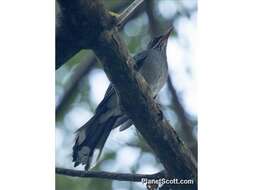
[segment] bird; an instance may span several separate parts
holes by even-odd
[[[114,128],[119,127],[120,132],[129,128],[133,124],[132,120],[121,110],[119,97],[114,89],[112,84],[110,84],[105,94],[103,100],[99,104],[96,109],[94,115],[81,127],[75,132],[76,136],[75,141],[73,148],[73,157],[74,167],[80,165],[84,165],[84,170],[88,170],[96,164],[100,156],[101,156],[102,150],[110,133]],[[165,34],[155,37],[151,39],[147,46],[146,50],[143,51],[135,55],[133,58],[135,61],[134,69],[142,75],[146,81],[150,88],[154,99],[158,93],[163,86],[166,82],[168,75],[168,69],[167,58],[166,53],[167,41],[173,30],[172,26],[168,28]]]

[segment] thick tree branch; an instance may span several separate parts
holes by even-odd
[[[82,9],[83,5],[83,1],[79,0],[75,0],[71,1],[67,0],[57,0],[58,9],[56,19],[57,26],[56,31],[56,69],[62,65],[71,57],[75,54],[82,49],[92,46],[97,36],[102,30],[111,28],[115,24],[116,20],[115,18],[108,14],[102,15],[93,14],[94,12],[102,3],[98,1],[90,1],[91,8],[90,12],[84,14]],[[104,19],[97,20],[99,17]],[[97,21],[101,23],[95,23],[94,21]],[[100,14],[104,14],[104,12],[100,12]],[[96,30],[92,29],[96,26]]]
[[[163,171],[153,174],[135,174],[119,173],[113,172],[95,171],[84,171],[76,170],[61,168],[56,168],[56,173],[60,175],[63,175],[75,177],[82,177],[97,178],[114,180],[123,181],[140,182],[142,178],[151,179],[156,179],[163,178],[165,177]]]
[[[88,74],[90,70],[94,67],[97,61],[94,55],[87,60],[87,59],[84,60],[80,63],[79,64],[75,70],[73,75],[71,76],[70,80],[66,86],[65,92],[63,94],[59,99],[56,105],[56,118],[59,113],[60,113],[62,109],[68,101],[71,96],[77,87],[79,83],[79,82],[84,76]],[[140,10],[143,1],[139,1],[137,4],[135,0],[129,7],[128,7],[122,12],[117,20],[117,24],[116,24],[119,30],[123,28],[126,23],[139,13],[140,13],[139,8]],[[112,9],[115,11],[120,11],[118,10],[122,8],[121,6],[116,6],[116,7]]]
[[[61,0],[57,0],[56,5],[56,26],[57,24],[56,31],[56,64],[55,68],[57,69],[65,63],[69,59],[79,51],[84,48],[92,44],[94,37],[89,39],[92,35],[87,27],[87,22],[85,22],[82,14],[80,8],[81,1],[73,1]],[[121,28],[133,17],[140,12],[144,0],[136,0],[123,11],[117,19],[110,19],[110,25],[114,23],[120,28]],[[114,8],[114,11],[118,11],[122,6],[118,6]],[[101,28],[99,28],[94,36],[99,32]],[[83,30],[88,32],[82,33]],[[122,4],[125,4],[125,0]],[[108,17],[112,17],[109,14]]]
[[[149,87],[143,77],[133,69],[134,61],[129,54],[129,53],[116,28],[107,28],[109,27],[103,29],[92,46],[90,46],[98,57],[102,62],[106,73],[113,85],[121,100],[122,107],[132,120],[137,128],[156,154],[164,166],[166,171],[171,175],[180,178],[185,178],[194,179],[196,188],[197,172],[196,162],[187,147],[181,141],[172,127],[165,119],[158,105],[153,100]],[[94,15],[102,15],[101,17],[97,17],[93,21],[96,23],[102,23],[102,22],[110,24],[109,14],[104,8],[102,4],[99,4],[99,1],[94,1],[82,0],[83,11],[87,18],[90,18],[89,14]],[[88,27],[92,30],[93,24]],[[93,9],[93,5],[97,8]],[[97,3],[96,6],[92,3]],[[97,30],[94,27],[93,30]]]

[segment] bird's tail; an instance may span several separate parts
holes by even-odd
[[[101,152],[108,137],[116,120],[116,118],[112,116],[104,121],[100,121],[100,114],[95,114],[87,123],[76,131],[76,138],[75,143],[73,147],[73,159],[74,165],[75,167],[81,164],[85,165],[85,170],[88,170],[93,162],[95,161],[96,162],[101,154]]]

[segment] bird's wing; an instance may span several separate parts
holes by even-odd
[[[137,71],[143,66],[144,61],[146,58],[148,54],[148,51],[147,53],[148,50],[144,50],[146,51],[143,51],[139,53],[133,57],[136,63],[135,69],[136,67]]]
[[[108,88],[107,89],[107,90],[103,99],[98,106],[96,110],[96,112],[99,112],[105,109],[105,107],[106,103],[110,97],[114,94],[115,94],[115,91],[111,83]],[[136,64],[135,68],[138,70],[141,68],[144,62],[144,61],[148,54],[147,55],[147,50],[143,51],[134,56],[133,59],[135,60]]]

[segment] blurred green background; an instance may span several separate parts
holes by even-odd
[[[151,37],[161,34],[166,30],[171,23],[175,26],[175,34],[168,40],[167,51],[167,56],[170,76],[166,85],[159,94],[158,100],[166,117],[180,136],[197,157],[197,122],[196,83],[195,55],[196,37],[196,26],[197,0],[154,0],[152,1],[145,1],[144,5],[121,30],[121,34],[133,56],[140,51],[144,50]],[[109,84],[109,82],[99,63],[94,58],[92,51],[88,50],[82,50],[56,71],[56,143],[56,167],[74,168],[72,162],[72,148],[74,141],[74,131],[83,125],[93,114],[96,107],[102,99]],[[123,132],[120,132],[116,129],[110,134],[99,162],[92,170],[102,171],[133,173],[142,173],[149,174],[157,172],[163,168],[134,126]],[[112,190],[138,190],[145,189],[144,185],[140,183],[123,182],[97,179],[83,178],[75,178],[56,175],[56,190]],[[130,4],[133,0],[104,0],[107,9],[119,13]],[[75,169],[83,170],[82,165]]]

